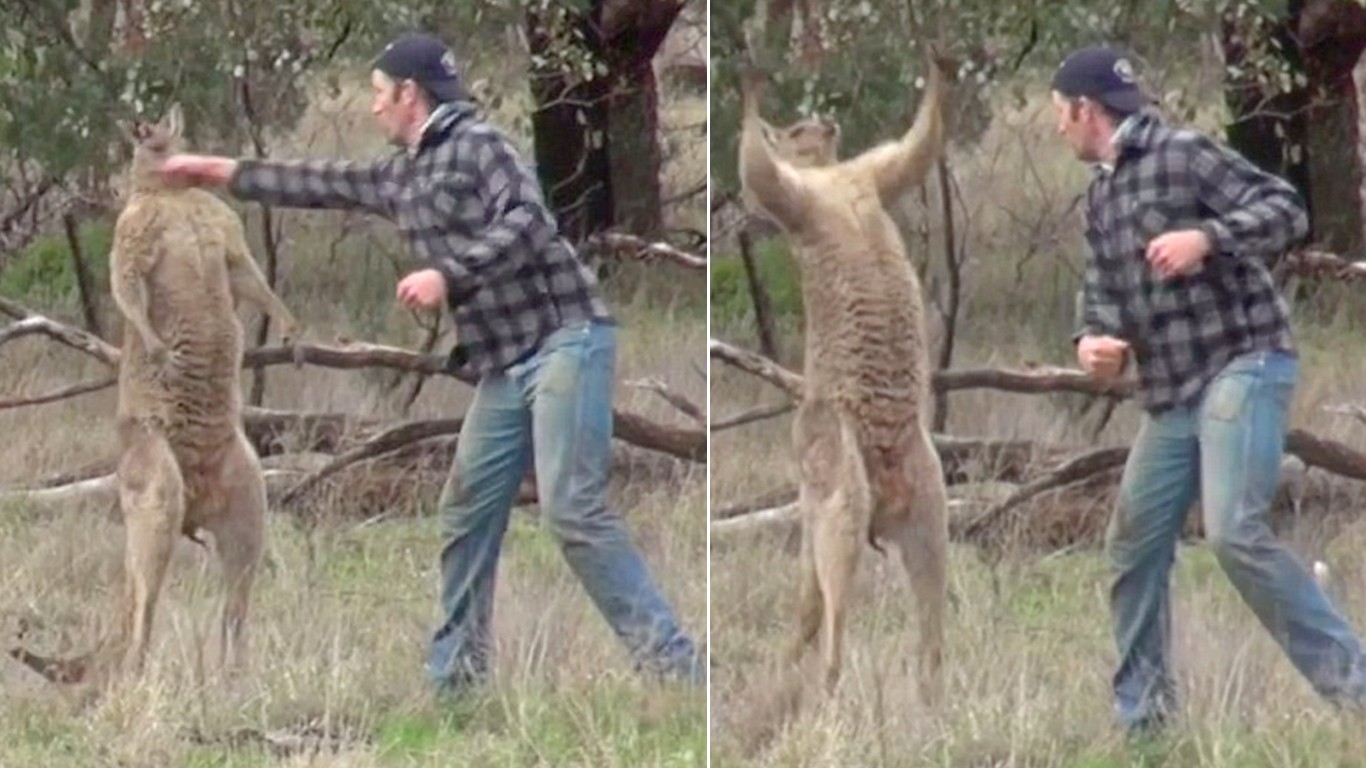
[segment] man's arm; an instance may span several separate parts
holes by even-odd
[[[1309,223],[1303,202],[1294,187],[1281,178],[1263,171],[1233,150],[1222,147],[1207,137],[1193,133],[1187,148],[1189,152],[1188,169],[1199,199],[1214,214],[1202,222],[1199,228],[1209,239],[1213,256],[1225,255],[1269,259],[1283,252],[1307,235]]]
[[[443,196],[476,194],[486,211],[483,220],[490,222],[472,246],[464,247],[437,232],[428,240],[429,255],[426,266],[439,270],[446,279],[448,295],[458,297],[473,292],[481,284],[519,266],[518,260],[503,258],[514,247],[534,252],[548,245],[557,235],[556,224],[543,199],[537,179],[498,134],[491,132],[474,134],[460,150],[456,170],[468,175],[472,190],[462,183],[460,189],[438,192],[436,204],[440,213],[445,214],[461,209],[460,200],[442,200]],[[439,210],[449,205],[450,211]]]
[[[1076,329],[1072,338],[1074,344],[1087,336],[1108,336],[1119,337],[1122,332],[1120,317],[1120,304],[1115,292],[1106,286],[1103,278],[1092,259],[1085,269]]]
[[[238,160],[226,183],[228,191],[237,198],[277,206],[318,209],[361,209],[389,218],[393,212],[381,190],[392,160],[385,158],[374,162],[311,160],[276,160],[246,159]]]
[[[1076,329],[1072,338],[1074,345],[1086,336],[1118,336],[1122,333],[1121,312],[1121,298],[1108,276],[1102,272],[1097,249],[1101,246],[1091,235],[1095,218],[1095,181],[1085,191],[1083,214],[1088,252],[1084,264],[1083,283],[1076,309],[1075,318]]]

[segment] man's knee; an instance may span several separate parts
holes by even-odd
[[[553,502],[543,508],[543,517],[549,530],[562,546],[578,545],[583,546],[599,545],[610,542],[621,536],[623,529],[621,518],[611,512],[604,499],[590,498],[579,498],[561,502]]]
[[[1253,563],[1274,544],[1274,538],[1269,528],[1265,525],[1251,520],[1223,522],[1212,520],[1207,522],[1206,531],[1207,544],[1220,563],[1226,567],[1233,565],[1248,565]]]

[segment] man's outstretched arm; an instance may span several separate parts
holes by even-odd
[[[388,173],[390,159],[371,162],[321,160],[279,160],[247,159],[183,154],[168,158],[159,171],[168,181],[222,187],[239,199],[286,207],[322,209],[360,209],[388,217],[392,212],[381,193],[381,186]]]

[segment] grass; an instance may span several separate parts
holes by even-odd
[[[446,765],[455,755],[468,765],[698,765],[706,749],[702,691],[648,683],[631,675],[619,648],[532,518],[519,512],[508,538],[500,575],[497,686],[466,701],[447,704],[432,700],[421,677],[421,656],[433,618],[437,524],[430,518],[379,523],[348,531],[330,531],[310,558],[306,534],[277,518],[270,532],[271,567],[260,580],[253,618],[253,667],[240,682],[216,679],[211,642],[217,582],[211,559],[190,544],[180,548],[165,595],[148,676],[93,703],[62,700],[40,685],[25,695],[9,695],[0,716],[0,765],[280,765],[267,747],[233,735],[244,731],[280,738],[322,726],[339,743],[337,752],[293,765]],[[8,529],[2,559],[16,566],[0,587],[7,608],[41,615],[43,628],[34,640],[50,647],[85,643],[96,607],[113,592],[106,576],[116,576],[121,536],[113,524],[92,525],[89,511],[74,510]],[[647,554],[660,569],[665,591],[681,598],[685,621],[696,627],[701,595],[677,560],[697,557],[696,537]],[[665,513],[677,518],[699,508],[696,489]]]
[[[1241,768],[1366,765],[1366,719],[1337,712],[1319,700],[1241,601],[1204,545],[1182,545],[1173,574],[1176,672],[1182,699],[1182,719],[1166,737],[1146,745],[1127,744],[1112,722],[1109,686],[1116,659],[1108,621],[1108,570],[1094,542],[1065,553],[1021,549],[991,556],[960,543],[951,548],[950,583],[958,602],[947,623],[946,704],[930,711],[915,693],[911,650],[917,622],[914,601],[895,559],[865,549],[850,616],[843,681],[831,701],[818,702],[816,666],[793,674],[779,660],[794,628],[796,564],[792,540],[780,535],[743,534],[711,541],[712,766],[952,766],[956,768],[1086,768],[1146,766]],[[1034,109],[1001,111],[982,145],[951,150],[951,165],[961,190],[958,229],[967,258],[965,300],[953,367],[1074,365],[1067,337],[1083,247],[1079,214],[1069,202],[1084,189],[1085,172],[1052,133],[1048,113]],[[1346,351],[1360,344],[1360,300],[1331,288],[1296,306],[1296,326],[1305,368],[1291,414],[1292,425],[1366,450],[1366,429],[1326,412],[1329,405],[1366,400],[1366,363]],[[1123,404],[1097,440],[1087,434],[1093,418],[1078,418],[1073,397],[1006,394],[982,390],[952,394],[947,432],[957,435],[1031,439],[1083,449],[1128,442],[1139,420],[1134,403]],[[1305,521],[1282,536],[1302,559],[1323,559],[1333,567],[1335,599],[1359,633],[1366,634],[1366,527],[1357,517],[1365,495],[1357,483],[1316,478],[1326,489],[1310,512],[1339,515],[1331,526]],[[713,435],[710,493],[713,509],[793,484],[789,415]],[[738,263],[713,273],[713,336],[758,349]],[[931,211],[923,239],[913,226],[908,241],[930,296],[943,296],[942,237],[934,183],[927,208],[912,199],[904,217],[917,227]],[[714,419],[782,400],[773,388],[723,365],[711,371]],[[788,315],[780,345],[792,366],[800,359],[800,335]],[[785,721],[779,715],[792,701],[788,673],[811,698]],[[775,295],[790,294],[791,274],[776,278]],[[771,253],[760,253],[764,270],[780,266]],[[937,346],[941,332],[937,317],[931,320],[931,343]]]

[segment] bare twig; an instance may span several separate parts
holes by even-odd
[[[710,425],[709,429],[713,432],[718,432],[777,417],[793,411],[796,406],[794,402],[789,401],[784,403],[773,405],[760,406],[726,418],[717,420]]]
[[[442,325],[440,313],[431,313],[432,317],[425,326],[426,332],[422,344],[419,349],[420,353],[425,355],[433,352],[440,337]],[[401,407],[401,412],[406,416],[420,394],[430,376],[423,374],[416,374]]]
[[[1366,406],[1354,404],[1345,404],[1336,406],[1325,406],[1323,410],[1327,412],[1342,415],[1348,415],[1365,424],[1366,424]]]
[[[96,303],[96,294],[87,261],[80,242],[78,224],[74,215],[68,212],[61,217],[70,252],[86,328],[91,333],[97,336],[103,336],[99,321],[99,315]]]
[[[941,155],[937,163],[943,220],[944,249],[948,284],[947,304],[942,313],[944,323],[943,338],[939,351],[937,370],[942,371],[948,370],[952,364],[962,293],[962,259],[960,258],[956,235],[950,172],[947,159]],[[936,390],[933,421],[933,429],[942,432],[947,427],[949,405],[946,390]]]
[[[778,360],[777,335],[773,320],[772,302],[766,287],[762,281],[753,252],[752,239],[748,229],[741,229],[737,238],[740,251],[740,256],[750,290],[761,352],[771,359]]]
[[[49,393],[31,397],[6,400],[0,400],[0,410],[5,410],[51,403],[106,389],[117,384],[117,377],[112,376],[97,381],[81,383],[65,387]]]
[[[653,392],[691,419],[699,423],[705,423],[705,416],[702,408],[683,395],[669,388],[667,384],[657,377],[627,381],[626,386],[643,389]]]
[[[586,245],[599,248],[618,255],[625,255],[636,260],[647,261],[662,259],[672,261],[688,269],[705,270],[708,263],[707,259],[686,252],[662,241],[650,242],[637,236],[623,233],[608,232],[595,234],[587,239]]]

